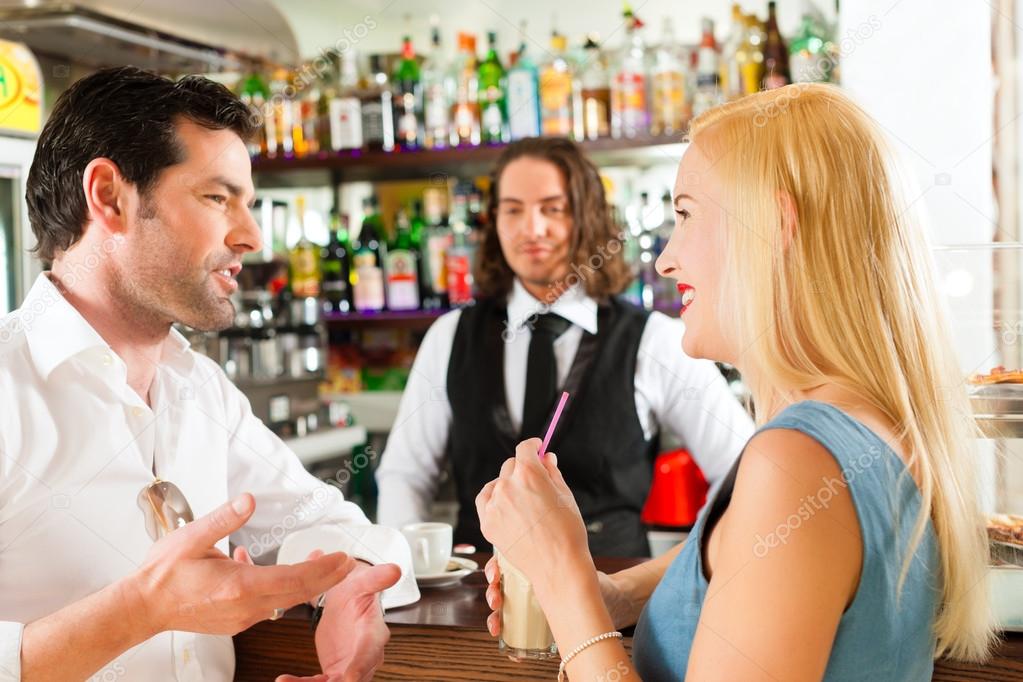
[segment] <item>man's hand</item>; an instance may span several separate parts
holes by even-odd
[[[251,495],[244,494],[205,516],[171,533],[153,545],[144,564],[131,579],[130,584],[138,592],[147,613],[136,615],[146,621],[139,626],[149,630],[150,634],[171,630],[232,635],[270,617],[276,608],[286,608],[311,599],[339,583],[355,569],[355,561],[342,553],[335,553],[298,564],[282,566],[257,566],[233,560],[214,548],[215,543],[244,525],[252,515],[256,505]]]
[[[400,567],[392,564],[374,566],[358,563],[345,580],[328,591],[325,607],[315,635],[317,654],[324,674],[303,678],[286,675],[277,678],[277,682],[359,682],[370,681],[384,659],[384,648],[391,636],[384,621],[379,593],[397,582],[401,575]]]

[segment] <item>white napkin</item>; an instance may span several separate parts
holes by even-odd
[[[382,593],[382,605],[384,609],[400,607],[417,602],[421,596],[415,580],[410,549],[404,536],[395,529],[377,525],[343,525],[336,524],[317,526],[291,533],[284,538],[277,557],[277,564],[293,564],[303,562],[312,551],[318,549],[326,553],[341,551],[372,564],[393,563],[401,567],[401,577],[396,584]]]

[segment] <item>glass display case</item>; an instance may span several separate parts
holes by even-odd
[[[948,305],[953,338],[963,375],[963,385],[952,390],[967,390],[979,435],[976,454],[992,552],[990,589],[992,608],[1000,628],[1023,632],[1023,275],[1023,243],[1003,243],[938,246],[934,250],[937,281]]]

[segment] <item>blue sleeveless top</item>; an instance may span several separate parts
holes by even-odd
[[[758,431],[783,428],[799,431],[818,441],[837,460],[849,489],[859,522],[863,546],[861,577],[855,597],[841,617],[823,679],[829,682],[896,680],[903,682],[931,681],[936,640],[933,628],[941,597],[940,564],[935,534],[930,521],[914,554],[900,594],[896,589],[906,550],[920,506],[919,490],[900,457],[873,432],[839,409],[823,402],[805,401],[790,406]],[[703,572],[701,541],[708,514],[716,521],[730,500],[738,461],[714,498],[702,511],[684,547],[673,561],[644,609],[634,632],[633,661],[643,681],[683,680],[708,584]],[[829,484],[822,480],[821,501]],[[832,485],[842,485],[841,481],[832,478]]]

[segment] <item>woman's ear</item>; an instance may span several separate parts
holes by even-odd
[[[782,246],[784,251],[787,251],[793,239],[795,238],[798,227],[798,215],[794,199],[790,193],[784,190],[778,190],[776,194],[779,206],[780,216],[780,224],[782,232]]]

